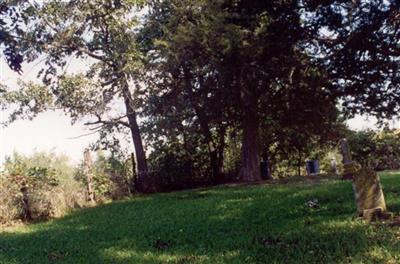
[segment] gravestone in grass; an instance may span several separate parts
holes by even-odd
[[[337,163],[336,158],[332,158],[331,161],[331,173],[333,173],[335,175],[339,174],[338,173]]]
[[[271,175],[269,170],[268,161],[262,161],[260,164],[261,176],[263,180],[268,180],[272,179]]]
[[[378,218],[385,218],[389,215],[386,212],[386,205],[379,177],[376,172],[368,168],[363,168],[358,164],[351,160],[350,148],[346,139],[341,140],[341,148],[343,159],[343,164],[344,168],[343,175],[343,179],[352,179],[353,183],[353,188],[358,214],[363,217],[368,221],[375,220]]]
[[[313,175],[318,175],[320,172],[319,168],[319,164],[318,160],[309,160],[307,161],[306,162],[306,168],[307,174],[308,176]]]

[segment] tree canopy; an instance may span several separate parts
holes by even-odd
[[[0,21],[6,21],[5,14],[22,12],[30,18],[23,30],[13,30],[3,23],[1,30],[9,36],[3,43],[10,54],[23,54],[31,61],[44,56],[46,62],[41,72],[42,84],[24,84],[19,91],[9,91],[3,95],[2,102],[15,104],[17,110],[11,114],[11,121],[26,116],[30,117],[51,107],[64,109],[74,120],[84,117],[93,118],[87,124],[102,132],[103,138],[126,127],[130,132],[135,149],[139,190],[155,191],[154,175],[148,171],[155,170],[161,175],[169,170],[184,171],[184,174],[202,176],[215,183],[227,181],[227,164],[237,164],[235,179],[246,181],[261,181],[260,160],[271,161],[277,156],[298,160],[299,165],[312,147],[312,143],[330,144],[340,137],[343,120],[358,113],[366,113],[382,119],[398,115],[400,106],[399,72],[400,56],[399,30],[400,20],[399,3],[395,1],[278,0],[270,1],[219,0],[121,1],[74,1],[70,0],[32,4],[28,10],[22,2],[11,8],[5,4],[1,11]],[[69,74],[66,69],[72,57],[91,60],[90,66],[79,74]],[[150,170],[143,138],[149,146]],[[12,65],[12,55],[7,55],[8,63]],[[241,155],[231,155],[239,149]],[[18,66],[12,66],[14,70],[21,70]]]

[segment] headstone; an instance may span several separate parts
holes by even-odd
[[[353,184],[355,192],[355,197],[357,208],[357,210],[360,215],[364,215],[364,211],[374,209],[380,208],[381,211],[386,211],[386,206],[384,197],[379,177],[376,172],[370,169],[362,168],[356,172],[353,178]]]
[[[308,175],[315,175],[319,174],[320,170],[319,169],[319,164],[318,160],[308,160],[310,161],[306,161],[306,170]]]
[[[315,173],[318,174],[320,173],[319,161],[317,160],[315,160],[314,163]]]
[[[352,161],[351,156],[350,149],[348,143],[346,139],[342,139],[340,143],[341,147],[341,151],[343,159],[342,158],[343,164],[343,172],[342,179],[352,179],[354,175],[358,168],[356,163]]]
[[[331,163],[331,173],[335,174],[336,175],[338,174],[337,163],[336,158],[332,158]]]
[[[267,180],[271,179],[271,177],[269,169],[269,165],[267,161],[263,161],[260,163],[261,175],[261,176],[263,180]]]
[[[374,220],[376,217],[380,217],[386,213],[386,205],[379,177],[376,172],[367,168],[363,168],[351,160],[350,149],[347,140],[341,140],[341,147],[343,158],[344,167],[343,178],[352,179],[353,181],[353,188],[358,214],[363,217],[368,221]]]

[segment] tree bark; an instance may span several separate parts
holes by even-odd
[[[219,128],[219,140],[217,150],[217,160],[218,174],[217,183],[224,183],[226,180],[224,176],[223,166],[224,162],[224,152],[226,144],[225,142],[226,128],[225,126]]]
[[[257,115],[256,101],[254,98],[251,103],[244,107],[244,111],[242,123],[243,130],[242,145],[241,169],[239,174],[239,178],[241,181],[248,182],[261,181],[260,162],[260,122],[258,114]]]
[[[128,120],[135,151],[137,171],[136,187],[137,191],[144,193],[148,193],[155,192],[156,190],[154,181],[149,176],[147,163],[146,156],[143,144],[139,127],[137,120],[137,115],[132,102],[133,99],[127,83],[124,88],[123,93],[124,101]]]

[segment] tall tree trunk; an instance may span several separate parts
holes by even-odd
[[[219,130],[219,140],[217,150],[217,158],[218,176],[217,181],[218,183],[222,183],[226,181],[225,177],[224,176],[223,166],[224,158],[224,152],[226,144],[225,142],[226,128],[225,126],[221,126]]]
[[[242,125],[243,129],[242,146],[241,169],[239,175],[239,180],[247,182],[252,182],[261,180],[260,163],[260,122],[259,117],[257,111],[257,100],[254,96],[248,95],[242,96],[243,102],[243,116]]]
[[[302,155],[301,150],[298,150],[298,176],[301,176],[301,171],[302,159]]]
[[[148,193],[155,192],[156,190],[154,181],[149,176],[147,162],[143,144],[139,127],[137,120],[137,115],[133,105],[133,99],[127,83],[123,91],[124,101],[128,120],[135,151],[137,169],[137,173],[136,188],[139,192]]]

